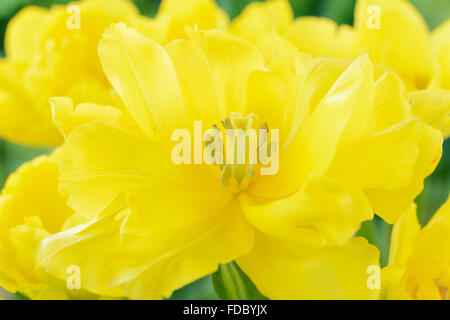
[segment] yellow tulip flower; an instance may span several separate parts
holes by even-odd
[[[25,164],[9,177],[0,197],[0,286],[14,293],[18,292],[31,299],[67,299],[72,296],[91,298],[96,296],[86,293],[81,290],[74,290],[71,294],[62,285],[57,285],[58,281],[50,279],[37,271],[35,261],[36,251],[40,241],[50,235],[62,231],[64,225],[73,212],[67,205],[67,197],[62,195],[58,191],[58,173],[56,157],[56,152],[50,156],[41,156],[30,162]]]
[[[377,289],[367,288],[368,266],[378,265],[378,251],[364,239],[352,237],[361,222],[372,218],[374,211],[390,223],[396,221],[422,189],[424,178],[433,171],[441,155],[442,134],[413,115],[402,82],[395,74],[388,72],[376,79],[369,57],[362,56],[353,61],[331,58],[311,59],[274,33],[261,38],[258,46],[216,30],[201,32],[191,28],[186,29],[188,39],[171,42],[163,46],[123,24],[117,24],[107,29],[99,45],[99,56],[106,75],[124,103],[128,117],[117,117],[112,107],[95,118],[97,111],[83,106],[75,107],[69,98],[53,98],[52,105],[55,121],[67,139],[61,150],[60,169],[60,191],[69,196],[68,203],[84,223],[41,240],[36,258],[40,271],[58,279],[65,279],[68,265],[76,265],[80,267],[82,287],[101,295],[152,299],[170,296],[173,291],[216,270],[219,264],[235,260],[263,294],[274,299],[369,299],[378,297]],[[195,137],[195,121],[202,121],[205,129],[221,124],[226,128],[268,127],[272,132],[279,130],[279,139],[271,150],[279,155],[279,171],[272,175],[262,175],[263,162],[253,166],[173,163],[173,132],[184,128]]]
[[[50,9],[29,6],[18,13],[8,24],[5,37],[6,58],[0,60],[0,134],[3,138],[17,143],[42,146],[54,145],[62,142],[63,138],[53,125],[48,99],[55,95],[68,95],[79,103],[86,101],[108,104],[114,103],[110,93],[112,89],[104,75],[96,56],[97,44],[105,28],[114,22],[123,22],[130,23],[138,14],[137,8],[128,0],[107,1],[103,0],[86,0],[63,6],[54,6]]]
[[[382,271],[384,287],[381,293],[381,297],[387,299],[417,299],[450,300],[450,285],[450,197],[423,229],[420,228],[417,218],[415,205],[395,224],[392,235],[389,265]]]

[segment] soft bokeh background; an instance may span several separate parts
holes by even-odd
[[[417,198],[419,220],[423,226],[429,220],[446,198],[450,190],[450,139],[444,143],[444,152],[443,157],[436,171],[426,180],[424,192]],[[330,18],[341,24],[353,24],[353,11],[356,0],[290,0],[296,17],[305,16],[322,16]],[[30,160],[39,154],[48,153],[51,149],[30,148],[9,143],[0,139],[0,186],[2,186],[8,175],[24,162]],[[381,262],[382,266],[386,265],[389,251],[389,242],[392,226],[387,224],[380,218],[376,217],[373,221],[364,222],[358,234],[365,237],[379,248],[381,252]],[[70,2],[69,0],[0,0],[0,51],[0,55],[4,55],[3,46],[4,31],[10,18],[22,8],[29,5],[50,6],[54,4],[62,4]],[[430,28],[433,29],[445,20],[450,18],[450,0],[410,0],[418,9],[422,13]],[[217,298],[210,283],[209,276],[174,293],[171,299],[213,299]],[[237,16],[247,4],[256,0],[216,0],[219,5],[233,18]],[[157,13],[160,0],[133,0],[144,15],[153,16]]]

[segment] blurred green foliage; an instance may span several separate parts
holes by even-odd
[[[417,198],[419,220],[422,225],[426,224],[446,198],[450,190],[450,139],[444,145],[443,157],[436,171],[426,180],[424,192]],[[353,24],[353,10],[356,0],[289,0],[296,16],[321,16],[330,18],[341,24]],[[12,172],[21,164],[32,159],[38,155],[51,152],[51,149],[34,148],[19,146],[0,140],[0,187],[8,176]],[[377,246],[381,252],[380,260],[383,266],[387,264],[390,238],[392,227],[377,216],[373,220],[364,222],[361,228],[357,234],[366,237],[369,242]],[[0,56],[3,55],[3,44],[4,34],[8,21],[22,8],[29,5],[37,5],[47,7],[54,4],[62,4],[70,2],[70,0],[0,0]],[[450,0],[409,0],[420,10],[431,30],[450,17]],[[211,277],[208,276],[175,292],[170,299],[218,299],[211,283]],[[219,5],[228,13],[231,18],[235,18],[250,2],[263,0],[216,0]],[[133,0],[143,15],[154,16],[157,11],[161,0]]]

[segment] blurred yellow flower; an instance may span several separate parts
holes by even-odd
[[[0,286],[14,293],[18,292],[31,299],[66,299],[72,296],[93,298],[95,295],[85,293],[81,290],[76,290],[70,295],[59,281],[50,279],[37,271],[35,260],[36,250],[40,241],[46,237],[62,230],[64,225],[73,212],[67,205],[67,197],[60,195],[57,188],[59,175],[57,169],[56,152],[50,156],[41,156],[19,168],[7,181],[0,197]]]
[[[52,96],[69,96],[78,103],[88,101],[106,105],[121,104],[115,97],[97,59],[93,58],[97,55],[97,44],[105,28],[112,23],[122,22],[134,27],[158,42],[164,43],[184,34],[185,24],[209,29],[225,27],[228,22],[228,16],[211,0],[198,0],[182,1],[164,0],[156,18],[152,19],[141,16],[131,0],[84,0],[73,2],[65,6],[55,5],[50,9],[28,6],[17,14],[8,25],[5,42],[6,58],[0,60],[0,136],[13,142],[30,145],[43,146],[55,145],[62,142],[62,137],[53,125],[51,111],[48,100]]]
[[[262,36],[266,34],[274,31],[281,34],[291,25],[294,17],[290,4],[288,0],[270,0],[263,2],[253,2],[248,5],[239,16],[233,20],[228,29],[231,34],[241,37],[253,43],[257,43]]]
[[[450,55],[449,20],[431,34],[423,18],[410,2],[406,0],[358,0],[355,10],[355,17],[354,28],[345,25],[338,27],[331,19],[312,17],[297,18],[285,33],[286,37],[292,41],[303,52],[307,52],[315,56],[325,56],[354,57],[366,52],[382,72],[388,69],[394,70],[403,78],[409,91],[424,89],[431,86],[450,89],[450,84],[445,77],[450,70],[448,66]]]
[[[375,63],[376,74],[381,75],[387,70],[394,70],[401,75],[409,91],[423,89],[429,86],[449,89],[450,69],[449,61],[450,45],[448,38],[450,23],[444,24],[430,36],[422,19],[408,3],[377,0],[373,2],[381,8],[383,27],[379,30],[367,30],[365,22],[367,15],[365,8],[373,4],[363,0],[359,1],[356,11],[356,27],[341,26],[338,30],[334,22],[320,18],[301,18],[293,21],[293,14],[288,0],[273,0],[252,3],[246,7],[242,14],[230,23],[228,16],[213,0],[163,0],[155,19],[141,16],[130,0],[84,0],[64,6],[55,6],[50,9],[26,7],[8,25],[5,44],[7,57],[0,62],[0,136],[16,143],[41,146],[56,145],[63,139],[52,123],[48,99],[52,96],[69,96],[77,103],[88,101],[106,105],[122,105],[104,76],[98,61],[92,58],[96,55],[97,43],[104,29],[114,22],[123,22],[161,44],[166,44],[173,40],[186,38],[184,30],[187,26],[201,30],[222,29],[256,44],[267,33],[275,32],[284,36],[294,43],[300,51],[316,56],[355,57],[367,52]],[[428,99],[419,99],[418,115],[426,114],[425,120],[432,118],[429,124],[436,125],[447,136],[450,131],[448,92],[437,91],[432,94],[441,101],[439,109]],[[401,22],[397,22],[397,16],[401,17]],[[411,47],[415,48],[414,52],[409,52]]]
[[[384,287],[381,293],[381,297],[387,299],[438,299],[450,300],[450,285],[450,197],[423,229],[420,228],[417,218],[415,205],[395,224],[392,235],[389,265],[382,271]]]
[[[113,100],[110,93],[112,89],[102,71],[99,62],[95,59],[98,42],[105,28],[114,22],[122,22],[131,23],[138,14],[137,10],[129,0],[108,1],[104,0],[85,0],[65,6],[54,6],[50,9],[28,6],[17,14],[8,25],[5,37],[6,58],[0,60],[0,135],[4,138],[17,143],[42,146],[54,145],[62,142],[62,137],[53,125],[51,111],[48,100],[53,95],[66,95],[72,97],[78,103],[89,101],[104,104],[112,104]]]
[[[376,298],[379,293],[366,287],[367,267],[378,264],[378,251],[363,239],[353,237],[361,222],[372,218],[374,211],[389,222],[394,222],[421,191],[424,178],[433,171],[441,155],[442,134],[413,116],[400,79],[389,71],[376,79],[368,56],[362,56],[352,62],[345,59],[321,58],[312,60],[273,32],[262,36],[257,46],[217,30],[204,32],[187,28],[188,39],[171,42],[164,46],[119,23],[106,31],[99,45],[100,59],[107,77],[120,96],[130,117],[116,117],[112,107],[93,121],[97,112],[79,105],[76,109],[68,98],[52,98],[53,111],[58,126],[66,137],[60,160],[60,189],[69,196],[69,204],[86,223],[45,238],[40,245],[36,261],[42,271],[59,279],[65,279],[68,265],[78,265],[82,273],[82,287],[101,295],[137,298],[158,298],[170,296],[173,291],[216,270],[219,264],[235,260],[265,296],[276,299]],[[211,165],[175,165],[171,158],[171,134],[175,129],[184,128],[193,131],[193,120],[201,120],[208,128],[231,115],[233,125],[249,123],[249,118],[236,118],[236,114],[255,115],[271,129],[279,129],[279,172],[274,175],[261,175],[257,172],[239,174],[237,166],[224,181],[224,172]]]
[[[414,114],[424,116],[423,120],[443,131],[446,138],[450,132],[450,19],[431,33],[419,12],[406,0],[358,0],[355,10],[355,20],[354,27],[346,25],[339,26],[331,19],[315,17],[303,17],[293,20],[293,14],[288,0],[269,0],[265,2],[256,2],[249,5],[231,24],[229,28],[230,32],[256,44],[261,36],[268,32],[275,31],[293,43],[300,52],[307,53],[314,57],[327,56],[346,58],[353,58],[368,53],[374,65],[377,77],[388,71],[393,71],[400,75],[411,95],[415,96],[420,95],[422,99],[415,99]],[[440,88],[429,93],[421,91],[416,95],[413,91],[424,90],[431,88]]]
[[[200,30],[221,29],[225,29],[229,23],[229,16],[216,4],[215,0],[162,0],[160,7],[156,16],[150,23],[159,29],[164,29],[164,37],[160,39],[155,39],[152,32],[146,33],[146,29],[140,30],[146,35],[159,42],[164,44],[176,39],[182,39],[186,38],[185,31],[186,26],[194,27]]]

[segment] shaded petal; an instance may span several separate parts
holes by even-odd
[[[264,61],[259,51],[256,47],[241,39],[229,35],[218,30],[199,32],[192,29],[187,29],[189,37],[199,45],[204,51],[207,57],[209,63],[213,71],[214,81],[216,88],[222,120],[232,112],[239,112],[243,115],[247,114],[246,110],[247,98],[247,84],[249,75],[253,70],[264,67]]]
[[[356,35],[352,28],[346,25],[339,26],[333,21],[327,18],[309,17],[302,17],[295,20],[288,28],[283,35],[295,44],[299,51],[307,53],[314,57],[327,56],[342,58],[354,57],[357,55],[356,46]]]
[[[145,133],[150,137],[158,135],[167,140],[174,129],[186,127],[188,121],[182,98],[181,91],[172,61],[162,46],[131,29],[127,28],[122,24],[116,24],[109,28],[104,34],[98,49],[101,62],[106,75],[124,102],[125,106]]]
[[[368,201],[363,193],[358,189],[345,187],[332,179],[312,174],[307,180],[301,190],[293,195],[286,198],[265,203],[255,203],[248,195],[241,196],[241,203],[244,213],[249,221],[259,230],[267,234],[304,245],[320,247],[326,244],[344,244],[358,229],[362,221],[372,219],[372,210]]]
[[[436,86],[450,90],[450,42],[449,38],[450,30],[450,18],[447,21],[443,23],[437,28],[433,31],[431,36],[432,46],[433,51],[438,61],[440,70],[440,77],[439,82]]]
[[[368,53],[373,61],[385,64],[395,69],[406,81],[409,90],[426,87],[430,79],[432,71],[430,45],[428,28],[422,16],[409,1],[401,0],[396,1],[386,0],[361,0],[357,2],[355,10],[355,27],[359,43],[362,44],[362,50]],[[380,23],[377,29],[376,22]],[[369,8],[375,8],[371,12]],[[376,21],[378,17],[379,12],[379,21]]]
[[[366,189],[365,192],[371,203],[376,213],[389,223],[394,223],[402,214],[408,210],[415,197],[420,194],[423,188],[423,182],[425,178],[433,172],[440,160],[442,153],[442,147],[443,139],[440,131],[422,123],[419,128],[419,140],[417,145],[419,151],[417,159],[414,166],[410,182],[404,187],[393,189]]]
[[[34,6],[27,6],[16,15],[9,21],[5,35],[5,50],[7,57],[15,61],[30,62],[39,49],[39,41],[41,40],[42,32],[42,27],[44,24],[44,20],[47,15],[47,11],[46,9]]]
[[[90,122],[76,129],[69,135],[63,148],[60,168],[61,174],[61,189],[65,194],[69,194],[69,204],[80,213],[88,217],[93,217],[103,210],[109,203],[121,193],[140,195],[135,198],[152,205],[148,198],[153,192],[169,195],[169,199],[163,198],[180,209],[180,217],[183,203],[178,201],[177,192],[187,191],[194,202],[215,204],[216,208],[222,208],[229,199],[229,193],[220,185],[219,170],[211,166],[186,164],[176,165],[172,162],[170,146],[164,146],[141,136],[110,123]]]
[[[389,265],[402,266],[407,263],[416,244],[416,239],[421,228],[417,218],[416,205],[412,204],[410,208],[395,224],[392,231],[389,258]]]
[[[193,120],[201,120],[205,129],[209,128],[213,123],[218,123],[222,120],[220,112],[218,99],[216,89],[214,85],[214,77],[213,70],[209,64],[206,56],[199,46],[191,41],[185,40],[173,41],[165,47],[173,62],[180,84],[184,100],[188,113]]]
[[[21,70],[18,65],[5,60],[0,61],[0,134],[3,138],[16,143],[38,146],[49,146],[59,144],[63,139],[62,135],[54,128],[49,112],[48,116],[37,109],[40,105],[37,104],[33,97],[24,87],[20,76]]]
[[[59,232],[64,222],[73,212],[66,204],[67,198],[58,193],[58,186],[57,152],[49,156],[41,156],[23,165],[14,173],[8,179],[0,197],[0,285],[11,292],[19,291],[31,298],[38,298],[43,296],[48,286],[36,272],[35,255],[36,249],[40,241],[51,233]]]
[[[360,142],[340,147],[328,173],[333,177],[348,184],[352,184],[364,188],[373,188],[392,189],[404,187],[411,181],[415,164],[419,153],[418,143],[420,139],[420,128],[421,124],[417,118],[413,118],[397,124],[383,131],[360,140]]]
[[[124,214],[129,210],[120,206],[121,201],[114,201],[99,217],[87,223],[47,238],[42,242],[37,260],[42,270],[63,280],[66,276],[65,270],[69,264],[79,265],[82,273],[82,286],[94,292],[115,296],[126,295],[133,299],[153,299],[171,296],[173,291],[215,271],[220,263],[226,263],[249,252],[253,243],[253,232],[235,205],[215,216],[210,216],[205,219],[180,225],[171,230],[149,233],[142,237],[121,238],[120,232]]]
[[[382,300],[411,300],[412,298],[405,290],[400,283],[402,277],[405,271],[405,269],[401,267],[393,266],[388,266],[383,268],[381,274],[382,282],[382,286],[379,299]]]
[[[422,121],[442,131],[445,139],[450,135],[450,91],[442,89],[430,89],[426,90],[411,92],[409,96],[411,103],[412,112],[420,117]]]
[[[348,141],[362,133],[366,121],[360,121],[368,116],[368,112],[373,104],[374,86],[372,67],[368,58],[363,56],[357,59],[349,67],[347,62],[338,60],[334,63],[328,59],[319,59],[313,62],[311,69],[306,75],[306,79],[299,98],[299,104],[290,115],[293,122],[289,135],[280,152],[280,167],[278,173],[274,175],[260,176],[254,178],[251,193],[262,198],[275,198],[289,195],[299,190],[305,180],[311,172],[322,173],[326,172],[331,164],[338,146],[341,140]],[[330,67],[325,76],[322,72],[325,66]]]
[[[351,238],[345,245],[310,249],[282,240],[277,240],[266,235],[258,233],[255,239],[255,247],[249,254],[237,260],[238,264],[251,279],[262,294],[273,299],[375,299],[378,295],[378,290],[369,290],[367,286],[367,280],[370,275],[365,272],[369,266],[378,265],[379,254],[377,249],[362,238]]]
[[[99,120],[117,123],[122,116],[121,110],[108,106],[103,106],[91,103],[80,104],[75,109],[71,98],[50,98],[50,104],[52,108],[53,120],[56,126],[65,137],[73,130],[83,124],[92,121]]]

